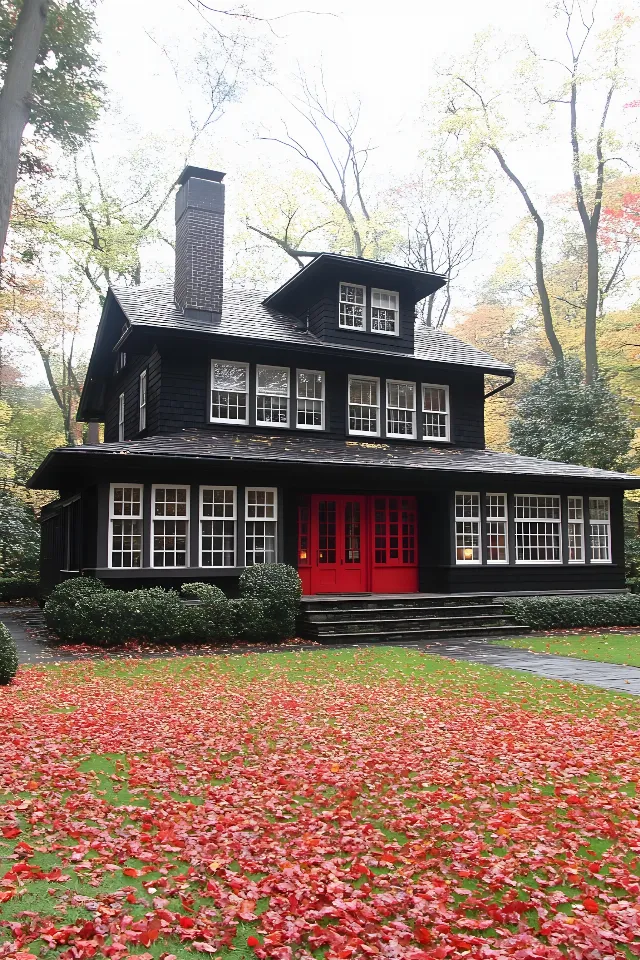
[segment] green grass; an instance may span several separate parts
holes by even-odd
[[[507,640],[496,640],[496,644],[527,650],[537,653],[546,653],[589,660],[621,664],[640,667],[640,633],[628,634],[586,634],[533,637],[520,637]]]

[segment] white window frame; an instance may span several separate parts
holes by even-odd
[[[509,532],[508,499],[507,494],[490,492],[485,494],[485,528],[486,550],[486,559],[487,565],[504,565],[509,563]],[[489,554],[490,548],[490,537],[491,533],[490,528],[491,524],[504,524],[505,550],[505,558],[500,560],[491,559]],[[501,497],[504,505],[504,516],[491,516],[490,510],[489,497]]]
[[[421,412],[421,421],[420,425],[422,433],[422,439],[431,443],[444,443],[450,441],[451,431],[451,422],[450,399],[449,384],[420,383]],[[424,421],[426,413],[437,412],[445,415],[446,436],[442,437],[431,436],[426,433]],[[424,394],[425,388],[431,388],[445,391],[446,411],[427,411],[424,407]]]
[[[125,394],[123,392],[119,394],[118,401],[118,442],[124,442],[125,426]]]
[[[278,562],[278,554],[279,556],[278,543],[279,524],[278,515],[278,489],[273,487],[263,487],[251,486],[245,488],[245,495],[244,508],[245,506],[243,547],[244,549],[244,562],[246,566],[261,565],[259,564],[247,564],[247,536],[248,524],[254,522],[266,522],[274,524],[274,559],[266,562]],[[249,494],[253,492],[273,493],[274,516],[271,518],[258,518],[249,516]]]
[[[610,497],[589,497],[589,555],[591,564],[612,564],[611,510],[611,504]],[[593,557],[592,532],[594,526],[606,526],[607,532],[608,558],[605,559]],[[594,520],[592,517],[592,505],[593,501],[603,501],[607,503],[608,520]]]
[[[481,497],[480,493],[475,491],[454,491],[454,538],[455,560],[456,564],[467,566],[470,565],[482,565],[482,520]],[[478,539],[478,556],[476,560],[472,557],[468,559],[458,559],[458,549],[469,549],[473,551],[473,547],[465,547],[464,544],[458,544],[458,523],[469,523],[475,525]],[[458,515],[458,507],[457,498],[461,496],[464,497],[472,497],[476,498],[478,510],[477,517],[471,516]],[[461,531],[461,535],[464,537],[466,531]]]
[[[386,418],[385,429],[387,437],[409,440],[417,438],[417,397],[418,387],[415,382],[395,379],[388,379],[386,382]],[[400,433],[396,433],[389,430],[389,410],[391,409],[412,412],[412,431],[410,434]],[[391,407],[389,400],[389,390],[390,386],[413,387],[413,408],[397,407]]]
[[[206,570],[231,569],[237,567],[238,514],[237,504],[238,502],[237,487],[233,486],[205,485],[200,487],[199,496],[199,566]],[[203,522],[216,521],[214,520],[233,521],[233,564],[205,565],[203,561]],[[233,491],[233,517],[226,517],[204,516],[204,491],[218,491],[216,490]],[[222,553],[226,552],[223,547]]]
[[[190,565],[190,487],[189,485],[170,483],[159,483],[157,484],[152,484],[151,490],[150,525],[150,567],[157,569],[171,569],[182,570],[187,569]],[[154,536],[155,522],[165,520],[184,520],[186,523],[186,539],[185,564],[177,566],[156,566],[154,562]],[[182,489],[186,491],[186,517],[155,517],[155,493],[157,489]]]
[[[363,333],[367,333],[367,293],[366,286],[359,284],[346,281],[339,281],[338,314],[339,328]],[[342,300],[342,287],[345,286],[360,289],[363,293],[363,303],[361,304],[363,313],[363,322],[362,326],[354,326],[342,322],[341,305],[344,303],[348,305],[348,302]]]
[[[210,363],[209,415],[209,422],[230,425],[247,425],[249,422],[249,416],[250,394],[249,387],[250,365],[246,362],[213,358]],[[214,363],[228,364],[243,368],[245,371],[245,394],[246,402],[245,404],[246,414],[244,419],[214,417],[212,409],[213,405],[213,398],[214,384]],[[229,392],[241,392],[239,391],[226,391]]]
[[[295,421],[296,429],[305,430],[323,431],[325,427],[326,385],[326,376],[325,371],[297,368],[295,372],[296,388]],[[298,421],[299,405],[301,400],[312,400],[320,403],[321,419],[321,426],[305,424],[300,424]],[[322,394],[321,398],[315,398],[301,397],[299,393],[299,374],[304,374],[322,377]]]
[[[373,437],[380,437],[380,377],[374,377],[348,374],[347,409],[347,422],[348,434],[352,436]],[[376,384],[376,395],[377,399],[376,410],[376,432],[363,431],[352,429],[350,424],[351,392],[351,385],[352,381],[366,381]],[[360,406],[364,407],[365,405],[352,404],[355,406]]]
[[[398,291],[387,290],[379,288],[371,288],[371,308],[370,325],[371,333],[378,335],[389,336],[400,336],[400,313],[399,309],[400,299]],[[373,322],[373,309],[392,309],[374,305],[374,299],[376,294],[382,294],[396,296],[397,307],[393,311],[395,315],[394,330],[392,331],[374,329]]]
[[[148,372],[145,368],[140,374],[139,379],[139,430],[140,432],[146,429],[147,421],[147,402]]]
[[[549,566],[550,565],[555,566],[562,565],[563,561],[562,510],[562,499],[559,495],[547,494],[525,494],[514,494],[514,526],[515,548],[515,561],[517,565]],[[558,540],[559,546],[559,558],[552,560],[542,560],[518,559],[518,524],[527,522],[538,523],[552,523],[557,524],[559,536]],[[530,520],[517,517],[518,499],[520,496],[534,498],[551,498],[558,501],[559,513],[558,519]]]
[[[111,483],[109,493],[109,517],[107,566],[111,569],[125,569],[138,570],[143,567],[143,559],[144,519],[143,521],[144,507],[144,484],[128,483]],[[112,565],[113,542],[113,520],[136,520],[140,522],[140,539],[141,543],[140,556],[140,566],[136,566],[126,567],[122,566],[116,567]],[[116,515],[114,511],[114,490],[117,488],[136,489],[140,490],[140,505],[139,514],[127,516],[121,515]]]
[[[270,428],[285,429],[289,427],[290,420],[291,398],[291,369],[286,366],[267,364],[257,364],[255,376],[256,393],[255,421],[257,426],[265,426]],[[277,422],[261,420],[258,417],[258,401],[259,397],[277,397],[286,399],[286,408],[287,415],[286,422]],[[264,391],[261,392],[258,381],[260,370],[276,370],[280,371],[285,370],[287,374],[287,391],[286,398],[282,395],[269,393]]]
[[[587,546],[585,536],[584,500],[583,496],[568,496],[567,501],[567,523],[568,545],[568,560],[569,564],[584,564],[586,561],[586,550]],[[572,528],[578,528],[581,541],[581,558],[571,558],[571,546]],[[579,519],[571,518],[571,512],[576,509],[572,502],[579,502],[581,515]]]

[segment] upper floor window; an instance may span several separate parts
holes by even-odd
[[[399,294],[395,292],[374,288],[371,292],[371,332],[399,335]]]
[[[325,397],[324,372],[309,370],[297,370],[297,427],[319,430],[324,430],[324,409]]]
[[[610,514],[610,498],[589,498],[589,514],[591,562],[598,563],[611,562],[611,537]]]
[[[211,360],[211,421],[236,424],[248,424],[248,364],[227,361]]]
[[[425,439],[449,440],[449,390],[447,385],[440,385],[422,384],[423,435]]]
[[[340,283],[339,296],[339,326],[343,328],[355,329],[364,331],[366,327],[365,317],[366,301],[366,288],[360,285]]]
[[[416,410],[415,383],[388,380],[387,385],[387,435],[414,438],[416,434]]]
[[[124,441],[125,427],[125,394],[121,393],[118,398],[118,439],[120,442]]]
[[[288,426],[289,420],[289,368],[262,365],[258,365],[256,371],[256,424],[265,423],[282,427]]]
[[[141,372],[139,379],[139,430],[142,431],[146,429],[147,421],[147,371],[145,370]]]
[[[380,408],[379,395],[379,379],[369,378],[349,376],[349,433],[368,436],[379,436],[379,412]]]

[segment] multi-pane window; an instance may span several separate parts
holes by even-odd
[[[349,433],[369,436],[379,436],[379,383],[378,379],[349,376]]]
[[[507,501],[506,494],[486,494],[486,546],[488,563],[506,563],[508,559],[508,534]]]
[[[152,489],[152,567],[184,567],[188,565],[189,499],[189,488],[185,486],[160,486],[154,485]]]
[[[584,520],[583,497],[570,497],[567,502],[568,520],[568,538],[569,562],[584,562],[585,558],[584,545]]]
[[[272,488],[247,488],[245,495],[246,499],[245,510],[245,562],[247,566],[258,564],[277,562],[277,491]]]
[[[592,563],[605,562],[611,562],[611,536],[610,513],[610,503],[609,498],[598,497],[589,499],[589,514],[590,558]]]
[[[387,436],[399,436],[412,438],[416,436],[416,389],[414,383],[398,381],[387,381]]]
[[[248,424],[248,364],[227,361],[211,360],[211,422],[219,422],[241,424]]]
[[[202,567],[236,567],[236,487],[200,487],[200,562]]]
[[[414,497],[374,497],[374,558],[376,564],[395,565],[414,565],[417,560],[416,535],[416,502]]]
[[[422,393],[423,437],[438,440],[449,440],[449,391],[447,386],[422,384]]]
[[[561,512],[559,496],[515,495],[515,526],[516,562],[525,563],[561,562]]]
[[[147,371],[145,370],[141,372],[139,379],[139,430],[142,431],[146,429],[147,421]]]
[[[320,430],[324,429],[324,410],[325,396],[324,373],[320,371],[306,370],[297,370],[297,427],[302,428]]]
[[[125,397],[124,393],[121,393],[118,398],[118,439],[120,442],[124,441],[125,429]]]
[[[399,293],[378,289],[371,289],[371,328],[372,332],[391,334],[399,334]]]
[[[457,492],[455,496],[455,525],[456,547],[456,563],[481,563],[480,510],[480,493]]]
[[[262,365],[258,365],[256,371],[256,422],[269,424],[277,426],[288,426],[289,416],[289,368]]]
[[[109,566],[115,568],[139,568],[142,564],[142,517],[143,489],[141,485],[128,485],[112,484],[110,490],[110,527]]]
[[[345,283],[340,283],[339,292],[339,326],[343,328],[365,330],[366,291],[364,286]]]

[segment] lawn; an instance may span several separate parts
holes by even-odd
[[[14,686],[0,689],[0,806],[1,812],[0,957],[98,958],[168,960],[206,954],[222,960],[272,957],[281,960],[388,958],[407,960],[510,957],[584,960],[640,956],[640,700],[398,649],[364,649],[146,661],[101,661],[22,669]]]
[[[524,637],[494,641],[499,645],[519,648],[541,653],[547,653],[590,660],[629,665],[640,667],[640,634],[597,634],[590,633],[553,636]]]

